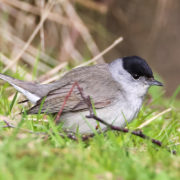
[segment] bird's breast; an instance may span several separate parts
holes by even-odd
[[[108,111],[109,111],[109,115],[107,121],[112,124],[116,126],[123,127],[125,127],[127,125],[127,121],[128,123],[131,122],[136,117],[142,105],[142,100],[139,98],[135,99],[127,100],[120,99],[110,107],[105,110]],[[104,114],[108,114],[106,113],[105,113]],[[100,113],[102,114],[104,113]]]

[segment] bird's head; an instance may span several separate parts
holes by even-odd
[[[127,56],[129,57],[120,58],[115,60],[109,64],[109,68],[112,75],[114,79],[118,82],[119,82],[123,89],[129,93],[131,92],[138,95],[139,96],[144,96],[146,93],[149,87],[154,85],[157,86],[162,86],[164,85],[160,82],[154,79],[153,73],[151,69],[145,60],[137,56]]]

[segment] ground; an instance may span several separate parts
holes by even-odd
[[[55,117],[44,115],[29,116],[25,114],[19,114],[24,107],[22,104],[17,104],[19,95],[8,96],[14,92],[7,84],[1,86],[0,98],[1,96],[0,107],[0,112],[1,116],[0,123],[0,179],[79,179],[116,179],[120,180],[127,179],[164,179],[179,179],[180,175],[180,125],[179,121],[180,117],[180,101],[175,98],[180,89],[178,89],[171,98],[164,97],[162,89],[155,87],[151,88],[150,92],[138,116],[132,123],[127,126],[132,130],[137,129],[141,124],[143,133],[151,137],[162,141],[164,147],[159,147],[153,144],[149,140],[145,140],[130,134],[126,134],[110,130],[106,133],[97,134],[92,138],[86,141],[82,141],[79,136],[78,142],[72,140],[68,138],[62,138],[59,134],[62,125],[56,126],[53,121]],[[172,150],[176,150],[176,155],[171,154],[167,149]],[[14,128],[6,127],[8,124],[16,126]],[[151,122],[148,120],[155,118]],[[143,122],[149,122],[146,124]]]

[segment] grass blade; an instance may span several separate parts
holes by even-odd
[[[10,114],[14,105],[17,98],[18,92],[16,92],[10,105],[9,111],[9,115]]]

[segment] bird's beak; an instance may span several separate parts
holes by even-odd
[[[163,84],[162,83],[158,81],[153,78],[150,78],[148,81],[148,82],[150,86],[156,85],[154,86],[163,86]]]

